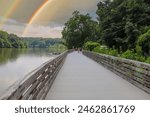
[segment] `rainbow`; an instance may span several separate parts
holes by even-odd
[[[42,10],[43,8],[44,10],[44,8],[50,0],[46,0],[34,13],[31,17],[28,22],[28,25],[32,24],[33,22],[40,13]]]
[[[0,25],[0,27],[4,27],[3,26],[7,21],[7,19],[11,17],[11,16],[17,8],[19,5],[21,1],[22,0],[12,0],[7,11],[5,12],[3,16],[5,19],[4,20]]]
[[[44,0],[46,1],[42,3],[44,4],[41,4],[37,10],[33,13],[31,17],[27,23],[27,24],[23,32],[22,36],[26,34],[29,29],[30,26],[32,25],[42,12],[47,6],[48,5],[54,0]],[[21,0],[11,0],[8,4],[7,8],[8,6],[7,11],[6,9],[3,15],[4,19],[3,20],[0,24],[0,28],[2,28],[4,24],[5,24],[15,11],[20,4],[21,4]],[[6,2],[7,1],[1,0],[0,0],[0,4],[5,4]]]
[[[30,25],[34,22],[42,11],[46,8],[48,4],[52,2],[54,0],[46,0],[34,13],[31,17],[27,24],[27,26],[24,31],[22,35],[22,36],[26,36],[24,35],[26,34],[28,30]]]

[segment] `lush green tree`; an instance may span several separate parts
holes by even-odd
[[[140,32],[139,31],[137,28],[137,26],[130,22],[127,22],[125,26],[125,32],[127,36],[128,49],[132,50],[133,49],[136,47],[136,43],[137,37],[138,37]]]
[[[21,39],[21,38],[16,35],[12,34],[8,34],[8,33],[4,31],[0,31],[0,48],[22,48],[27,47],[26,43],[22,40]]]
[[[1,37],[0,39],[0,48],[3,48],[4,46],[4,41]]]
[[[21,40],[18,36],[14,34],[10,34],[8,37],[9,41],[12,43],[12,47],[15,48],[22,48],[23,47],[22,43],[23,44]]]
[[[24,40],[28,46],[28,47],[33,48],[48,48],[50,46],[61,43],[63,41],[61,39],[57,39],[56,37],[56,39],[52,38],[48,38],[34,37],[25,37],[27,38],[22,38],[23,42]]]
[[[3,48],[10,48],[11,46],[11,44],[8,39],[9,34],[7,32],[1,31],[0,32],[0,47]]]
[[[3,39],[7,39],[8,37],[8,33],[4,31],[0,31],[0,38]]]
[[[141,49],[143,53],[142,54],[146,56],[150,56],[150,30],[147,31],[147,32],[139,36],[137,43],[137,45],[140,49],[141,47]]]
[[[75,11],[74,13],[73,11],[73,15],[65,24],[65,26],[62,32],[63,38],[64,39],[65,39],[66,44],[68,48],[73,48],[82,47],[86,41],[92,40],[93,41],[98,39],[96,38],[100,38],[95,34],[98,33],[98,29],[97,22],[93,21],[89,15],[89,14],[84,15],[79,12],[80,11]]]
[[[108,0],[104,0],[106,1],[100,1],[97,6],[98,6],[97,12],[99,24],[100,29],[101,37],[102,42],[108,46],[110,48],[114,48],[118,50],[120,53],[120,51],[124,51],[124,52],[129,49],[135,49],[137,40],[138,40],[138,36],[142,33],[143,33],[143,28],[150,25],[150,12],[149,1],[145,0],[112,0],[114,1]]]

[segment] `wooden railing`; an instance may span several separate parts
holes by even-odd
[[[19,81],[10,87],[8,91],[1,97],[1,99],[8,100],[37,100],[44,99],[53,83],[54,79],[55,81],[56,76],[60,69],[63,64],[64,61],[66,57],[68,52],[70,52],[71,51],[66,51],[54,59],[50,61],[47,62],[40,67],[29,74],[21,81]]]
[[[136,61],[120,58],[107,55],[101,54],[96,53],[87,51],[83,51],[83,54],[90,58],[106,67],[118,75],[122,77],[138,87],[149,93],[150,93],[150,64],[148,64]]]

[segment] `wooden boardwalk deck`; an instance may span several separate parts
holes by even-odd
[[[64,64],[46,97],[47,101],[52,99],[57,100],[92,100],[97,100],[97,99],[101,100],[105,99],[106,100],[123,100],[121,99],[129,100],[127,99],[134,100],[143,100],[150,99],[150,94],[149,94],[138,88],[122,78],[118,76],[92,60],[77,52],[73,52],[68,55]]]

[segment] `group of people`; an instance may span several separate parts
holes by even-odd
[[[74,50],[79,52],[77,53],[82,52],[82,48],[75,48]]]

